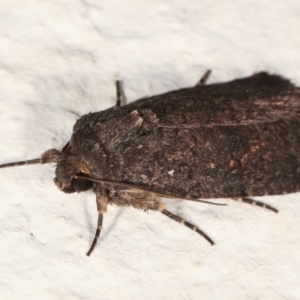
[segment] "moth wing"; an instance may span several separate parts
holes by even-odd
[[[273,122],[279,120],[288,120],[300,116],[300,88],[295,87],[290,81],[279,76],[261,72],[248,77],[229,82],[207,85],[173,91],[165,94],[159,95],[145,99],[141,99],[124,107],[124,109],[129,110],[137,109],[139,111],[146,109],[150,110],[158,118],[158,126],[169,128],[187,128],[242,125]]]

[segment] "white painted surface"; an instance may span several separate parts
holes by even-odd
[[[151,1],[121,0],[107,1],[72,1],[2,0],[0,7],[0,141],[1,163],[37,157],[49,148],[61,149],[68,140],[75,120],[84,113],[108,108],[115,103],[115,79],[124,80],[128,100],[193,85],[208,68],[214,70],[209,82],[226,81],[262,70],[282,74],[300,86],[300,8],[298,0],[274,1]],[[227,208],[168,200],[169,209],[196,224],[216,241],[214,248],[193,232],[157,213],[110,207],[105,218],[101,241],[90,258],[85,256],[93,237],[97,219],[94,196],[90,193],[66,195],[60,192],[53,184],[54,168],[48,164],[0,170],[0,198],[0,299],[203,299],[290,299],[300,299],[300,194],[263,198],[281,211],[278,215],[258,208],[229,201]]]

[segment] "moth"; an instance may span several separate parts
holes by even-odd
[[[115,106],[100,112],[89,113],[78,119],[73,128],[73,133],[69,141],[61,150],[51,149],[42,154],[41,158],[25,161],[3,164],[0,168],[40,163],[56,163],[54,183],[64,193],[84,192],[91,189],[95,192],[98,215],[98,223],[94,239],[87,255],[91,254],[99,238],[103,220],[108,204],[133,207],[138,209],[158,211],[170,218],[185,225],[204,237],[210,244],[214,244],[213,240],[200,229],[165,208],[159,197],[176,198],[206,203],[208,198],[229,198],[254,204],[276,212],[276,208],[252,199],[253,196],[274,195],[299,192],[300,183],[300,89],[284,78],[263,72],[244,78],[224,83],[205,85],[210,72],[208,70],[195,87],[181,89],[155,96],[141,99],[126,105],[121,105],[124,100],[124,93],[119,82],[117,82],[117,101]]]

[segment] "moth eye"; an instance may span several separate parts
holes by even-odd
[[[90,189],[93,185],[92,181],[85,179],[77,178],[73,178],[71,182],[71,186],[78,192],[86,191]]]

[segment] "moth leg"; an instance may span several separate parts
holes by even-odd
[[[196,87],[199,86],[205,85],[211,73],[211,70],[207,70],[201,78],[196,85]]]
[[[238,198],[231,198],[236,201],[241,202],[247,203],[252,205],[261,207],[267,209],[276,213],[278,213],[278,210],[275,208],[269,205],[259,201],[251,199],[252,198],[243,197],[245,198],[240,197]]]
[[[126,104],[126,97],[122,86],[122,82],[118,80],[116,82],[116,91],[117,95],[116,104],[117,107],[120,107]]]
[[[100,236],[101,231],[102,227],[103,219],[103,212],[104,214],[107,210],[107,207],[108,201],[107,197],[105,193],[105,189],[101,186],[100,185],[96,185],[95,184],[94,189],[96,193],[96,200],[98,215],[98,219],[96,232],[91,246],[89,250],[86,254],[89,257],[95,247]]]
[[[201,230],[192,224],[188,222],[182,218],[176,215],[175,215],[169,211],[165,209],[164,209],[160,212],[165,215],[171,219],[177,222],[182,224],[196,232],[206,239],[211,245],[214,245],[214,243],[210,238],[209,236],[208,236]]]
[[[93,240],[92,244],[89,250],[86,254],[87,256],[91,256],[90,255],[95,247],[100,236],[101,231],[102,227],[103,219],[103,214],[99,212],[98,215],[98,220],[97,227],[94,239]]]

